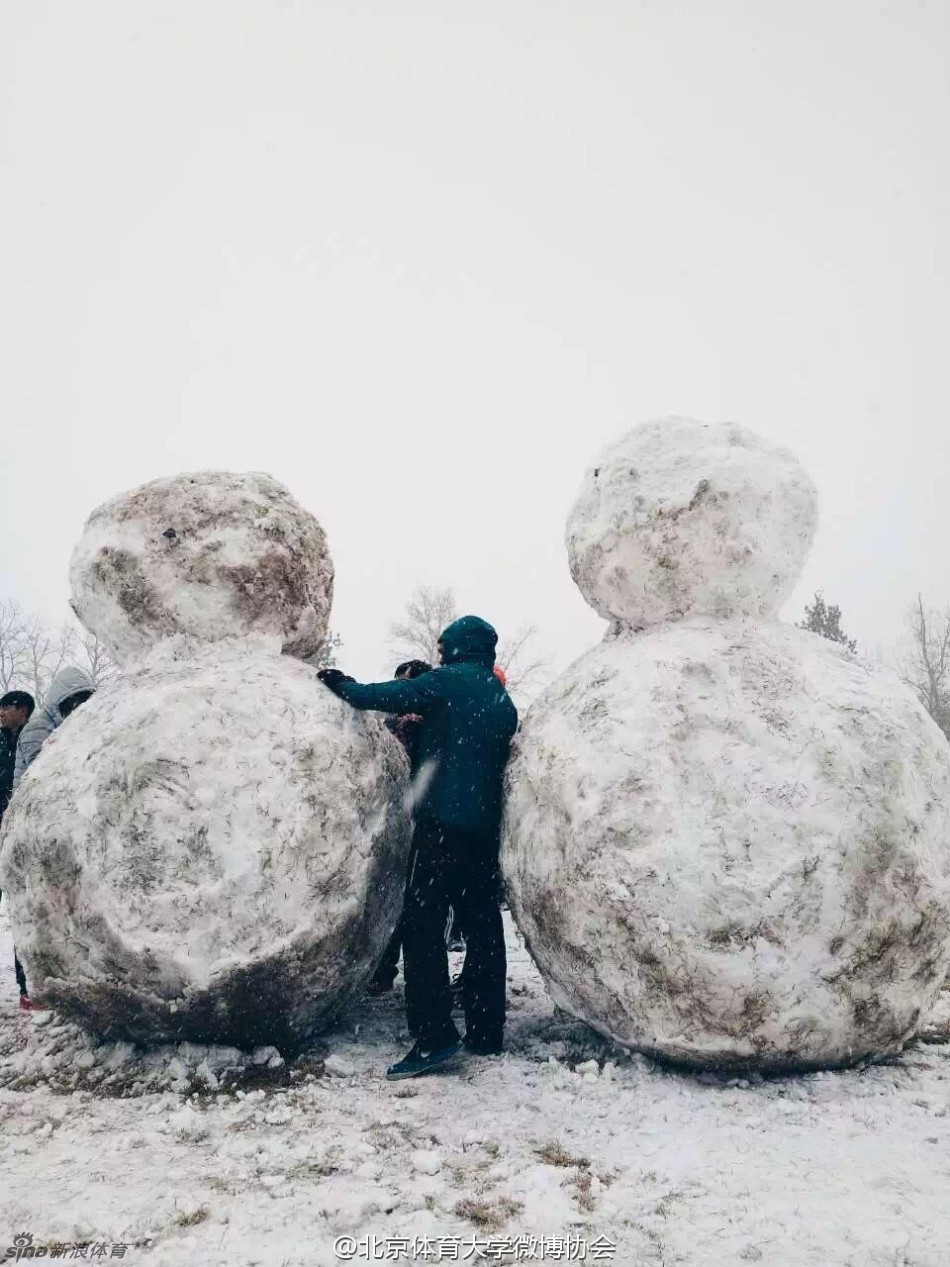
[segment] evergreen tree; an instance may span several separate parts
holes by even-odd
[[[827,605],[820,591],[815,594],[813,605],[805,607],[805,619],[798,627],[815,633],[843,645],[852,653],[856,652],[857,643],[843,632],[840,626],[841,609],[835,605]]]
[[[327,637],[319,650],[313,655],[305,659],[304,662],[317,669],[337,667],[339,654],[343,644],[342,637],[338,634],[328,631]]]

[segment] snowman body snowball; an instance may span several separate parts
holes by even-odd
[[[815,491],[791,455],[741,428],[673,419],[632,430],[591,468],[566,530],[572,570],[591,606],[614,621],[605,641],[575,662],[528,710],[509,770],[503,858],[514,913],[555,1001],[611,1038],[636,1049],[698,1068],[745,1068],[784,1071],[831,1067],[896,1051],[913,1034],[944,979],[950,955],[950,749],[936,726],[896,677],[867,665],[826,640],[774,620],[807,555],[815,524]]]

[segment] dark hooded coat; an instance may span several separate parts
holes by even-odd
[[[0,728],[0,819],[6,809],[12,795],[14,774],[17,746],[17,734],[9,730]]]
[[[451,624],[441,636],[444,665],[413,679],[371,684],[341,681],[330,684],[332,690],[354,707],[399,715],[416,714],[423,716],[416,735],[414,763],[418,769],[415,811],[467,832],[496,837],[500,826],[503,776],[517,722],[517,711],[506,689],[493,672],[497,636],[493,628],[479,617],[465,616]]]

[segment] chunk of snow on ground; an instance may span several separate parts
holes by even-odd
[[[442,1168],[442,1161],[438,1154],[431,1150],[417,1150],[411,1154],[410,1163],[414,1171],[421,1174],[430,1175],[436,1175]]]

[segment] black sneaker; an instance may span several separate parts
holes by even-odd
[[[454,1058],[462,1050],[462,1043],[459,1038],[435,1048],[425,1048],[417,1041],[403,1059],[387,1068],[386,1076],[388,1080],[398,1080],[422,1075]]]

